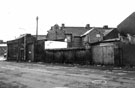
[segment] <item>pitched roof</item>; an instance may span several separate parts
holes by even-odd
[[[19,39],[20,39],[27,35],[30,36],[32,36],[36,38],[36,35],[27,34],[23,34],[21,35],[14,40]],[[37,41],[38,40],[46,40],[46,35],[38,35]]]
[[[93,28],[87,31],[83,34],[82,33],[81,37],[86,35],[92,31],[93,30],[95,29]]]
[[[104,35],[102,36],[105,36],[110,33],[113,29],[114,28],[104,28],[98,27],[95,27],[91,28],[91,29],[87,31],[83,34],[80,36],[85,36],[86,35],[94,30],[98,31],[102,34]]]
[[[124,34],[127,34],[128,33],[132,35],[135,35],[135,12],[134,12],[130,15],[118,25],[118,31],[119,31]]]
[[[74,36],[80,36],[89,30],[91,28],[81,27],[64,27],[63,30],[64,30],[66,34],[72,34]]]
[[[105,36],[111,32],[112,31],[114,30],[112,29],[108,29],[110,30],[105,30],[103,33],[104,37]]]

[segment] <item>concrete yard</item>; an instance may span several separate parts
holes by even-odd
[[[100,68],[102,67],[97,68],[93,66],[85,67],[70,66],[54,65],[50,64],[32,63],[24,63],[18,62],[20,63],[14,62],[0,61],[0,88],[135,88],[135,72],[133,69],[127,70],[122,70],[121,68],[105,69]]]

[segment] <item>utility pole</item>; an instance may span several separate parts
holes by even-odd
[[[36,29],[36,39],[38,39],[38,19],[39,19],[37,15],[36,20],[37,24]]]

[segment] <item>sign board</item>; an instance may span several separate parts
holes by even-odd
[[[67,48],[67,42],[55,41],[45,41],[45,49],[54,49]]]

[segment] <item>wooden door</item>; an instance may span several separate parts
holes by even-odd
[[[102,47],[103,51],[103,56],[104,60],[103,63],[106,64],[114,64],[114,47],[112,46],[104,46],[106,47]]]
[[[102,64],[103,62],[103,54],[102,47],[98,46],[94,46],[92,49],[92,55],[94,64]]]
[[[27,50],[27,59],[31,61],[34,61],[34,44],[29,44]]]
[[[93,62],[96,64],[104,64],[105,65],[110,64],[114,64],[114,47],[112,46],[94,46],[92,49],[92,53],[93,57],[92,55],[93,59]]]

